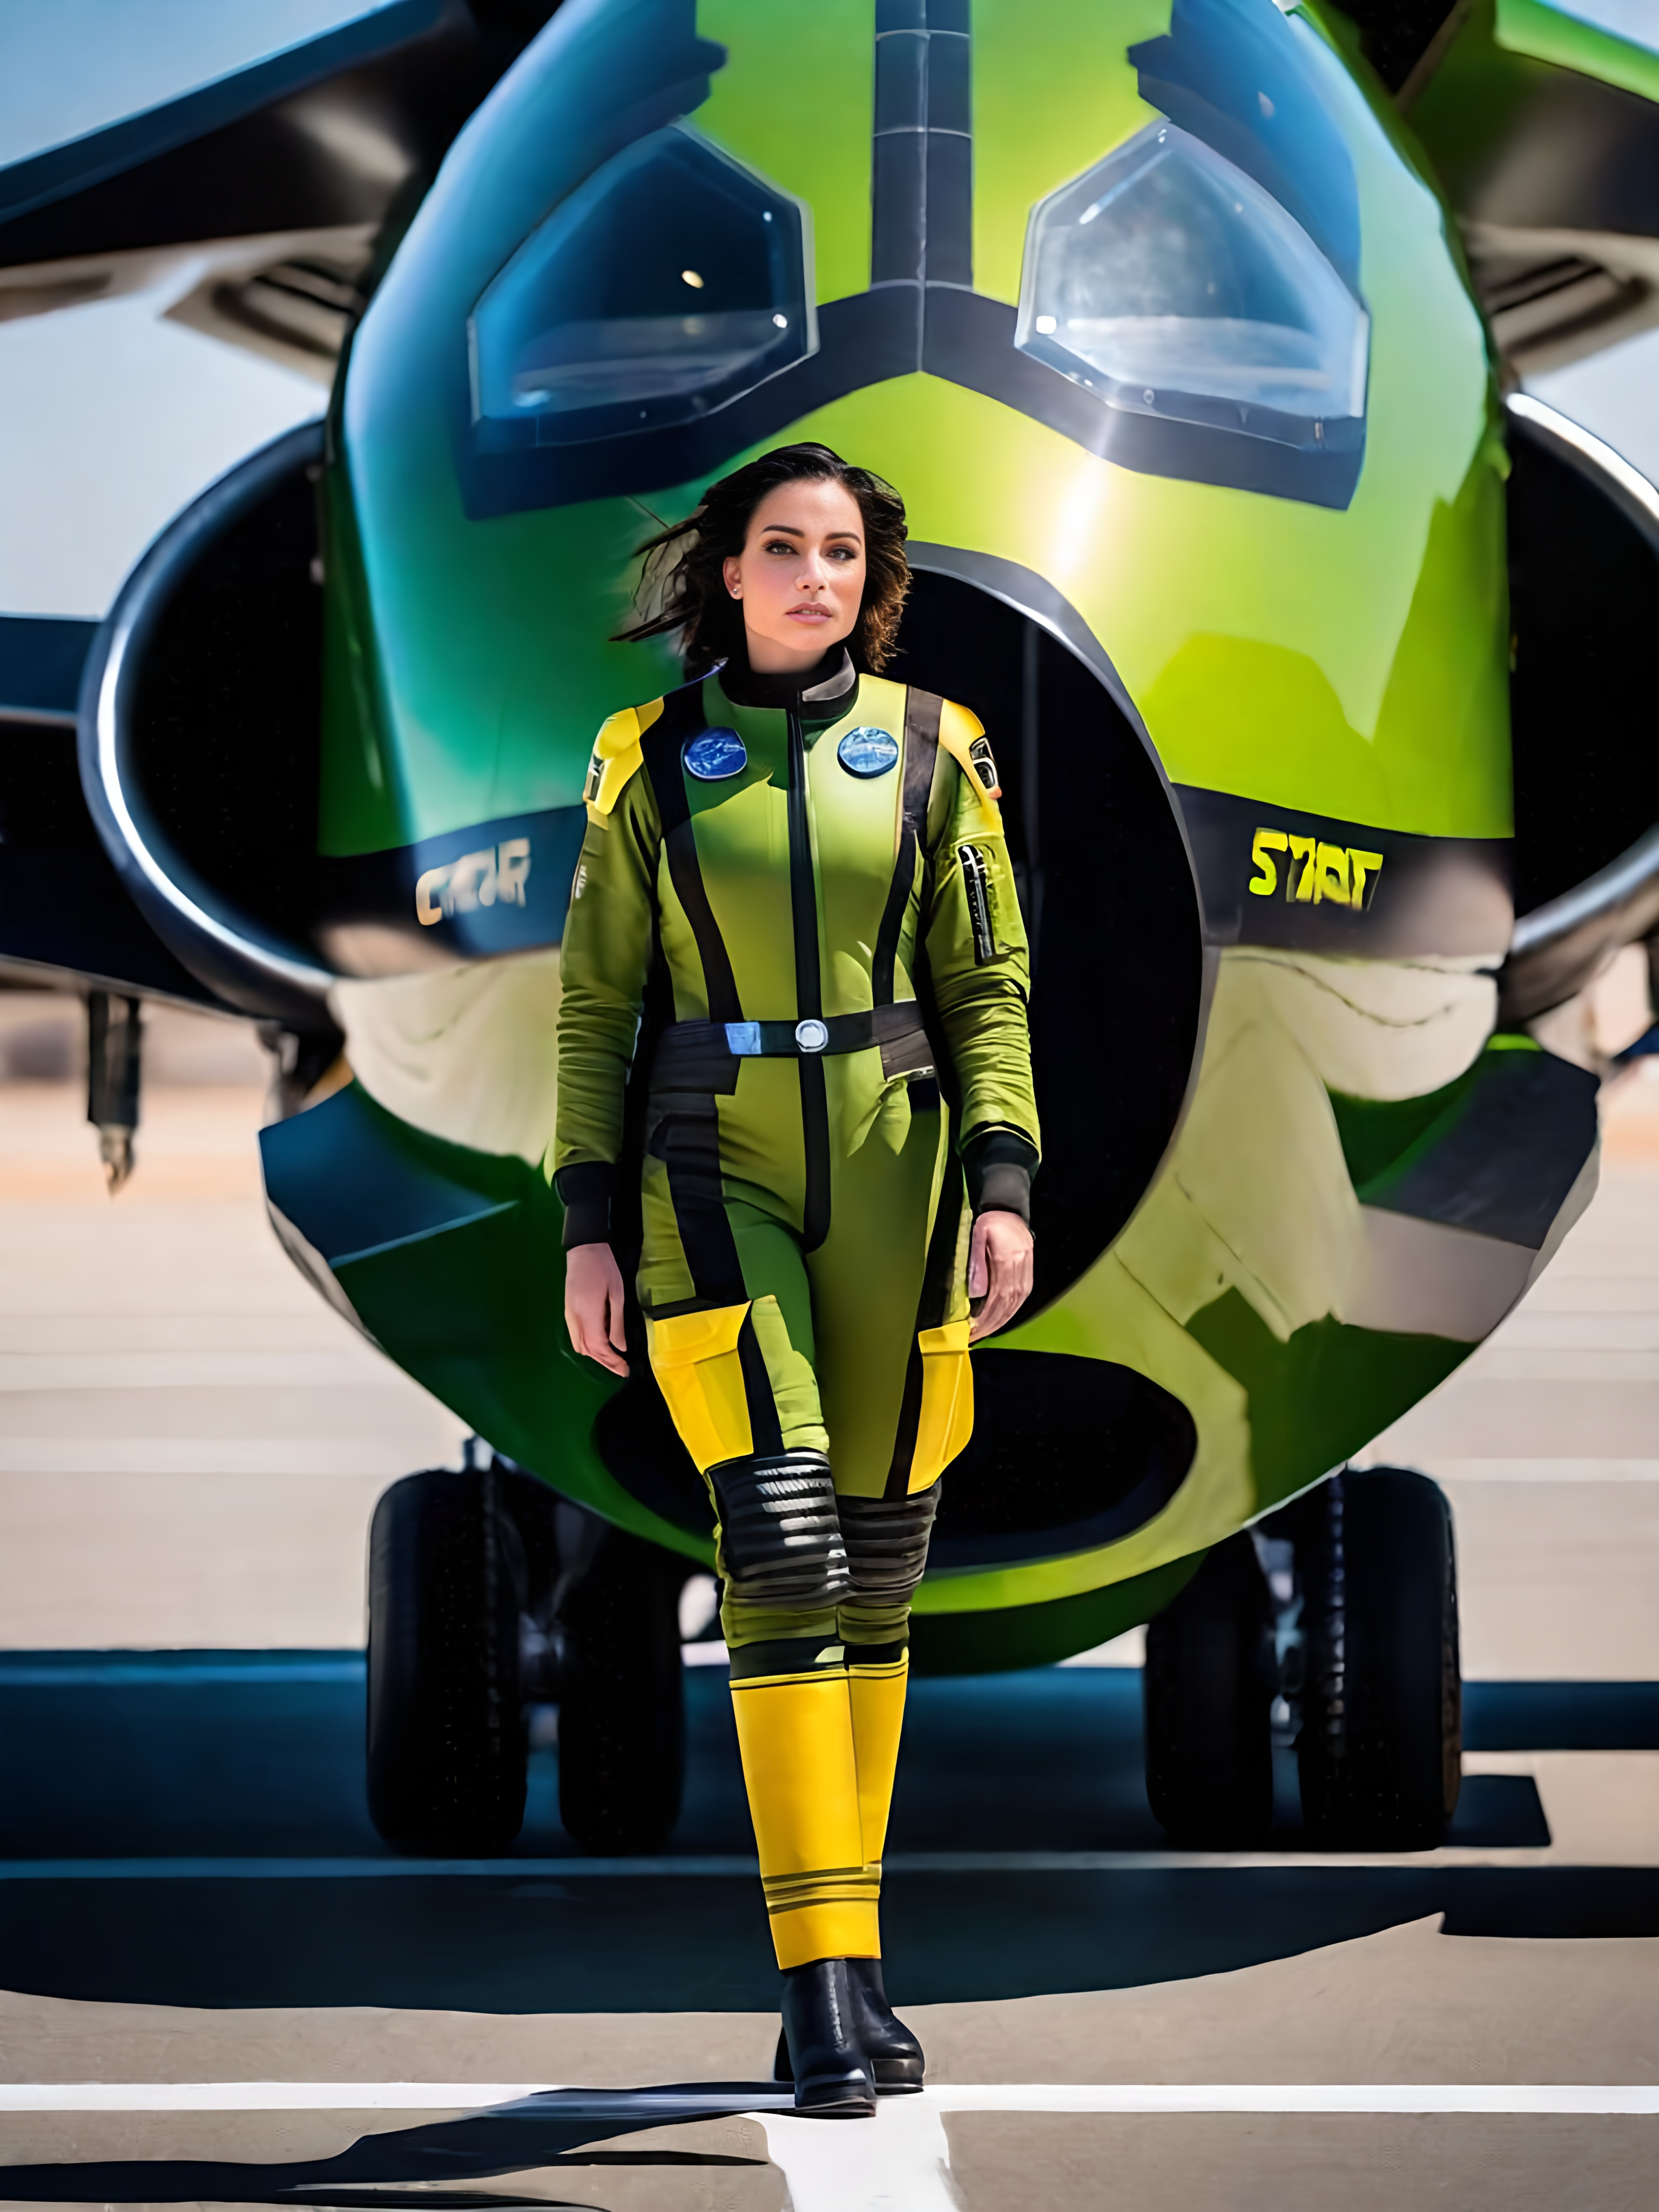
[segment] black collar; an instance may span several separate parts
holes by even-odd
[[[764,674],[751,670],[744,653],[735,653],[715,671],[726,696],[736,705],[767,708],[790,708],[836,712],[855,688],[858,676],[844,644],[832,646],[811,668],[795,674]]]

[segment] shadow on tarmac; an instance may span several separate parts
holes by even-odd
[[[0,2166],[0,2201],[37,2203],[300,2203],[334,2208],[392,2207],[398,2212],[479,2212],[531,2203],[540,2212],[591,2212],[579,2201],[538,2194],[532,2197],[441,2185],[551,2167],[583,2145],[653,2128],[763,2111],[792,2111],[793,2094],[769,2084],[703,2083],[633,2091],[555,2090],[457,2120],[368,2136],[333,2158],[266,2165],[224,2160],[119,2160]],[[586,2150],[575,2162],[583,2167],[691,2168],[765,2166],[768,2160],[653,2146],[635,2150]]]
[[[584,1863],[557,1825],[556,1755],[534,1756],[529,1816],[514,1857],[453,1868],[392,1857],[370,1829],[362,1804],[362,1661],[360,1653],[0,1654],[0,1978],[10,1989],[65,1997],[216,2007],[372,2005],[510,2012],[772,2009],[776,1993],[722,1669],[687,1670],[691,1755],[686,1806],[665,1862]],[[895,1999],[917,2004],[1135,1985],[1247,1966],[1442,1912],[1448,1934],[1553,1936],[1659,1934],[1659,1869],[1375,1864],[1273,1867],[1064,1864],[1063,1854],[1162,1850],[1141,1782],[1139,1676],[1129,1669],[1075,1668],[914,1685],[884,1896]],[[1469,1684],[1465,1740],[1479,1749],[1659,1747],[1659,1684]],[[1449,1842],[1498,1850],[1545,1845],[1549,1832],[1529,1777],[1469,1777]],[[1278,1849],[1297,1849],[1293,1772],[1285,1774]],[[1029,1864],[976,1863],[978,1854],[1034,1855]]]

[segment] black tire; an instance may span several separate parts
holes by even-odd
[[[505,1850],[519,1834],[525,1810],[527,1748],[521,1712],[519,1656],[520,1617],[528,1597],[526,1550],[510,1506],[513,1486],[526,1479],[490,1468],[416,1474],[395,1483],[377,1502],[370,1536],[368,1743],[368,1792],[371,1820],[384,1839],[405,1850],[449,1856],[484,1856]]]
[[[1438,1846],[1456,1803],[1462,1772],[1461,1683],[1454,1531],[1449,1503],[1436,1484],[1421,1474],[1401,1468],[1344,1470],[1295,1509],[1294,1536],[1307,1657],[1297,1754],[1305,1834],[1319,1848],[1419,1850]]]
[[[1196,1849],[1249,1848],[1266,1839],[1273,1818],[1271,1707],[1274,1687],[1273,1629],[1269,1595],[1249,1534],[1240,1533],[1212,1549],[1191,1582],[1148,1626],[1143,1682],[1146,1790],[1152,1811],[1174,1845]]]
[[[563,1636],[563,1680],[559,1717],[559,1802],[563,1826],[584,1850],[597,1856],[638,1855],[662,1849],[680,1813],[684,1782],[685,1720],[678,1607],[687,1571],[685,1562],[647,1542],[612,1529],[601,1539],[589,1567],[560,1607]]]

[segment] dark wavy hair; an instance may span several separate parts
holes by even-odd
[[[663,530],[635,550],[645,562],[635,604],[641,618],[617,634],[615,641],[636,641],[678,629],[688,672],[696,675],[723,659],[744,655],[744,632],[741,605],[725,587],[722,562],[742,553],[754,511],[774,489],[793,481],[824,481],[840,483],[858,503],[864,524],[867,575],[859,615],[847,645],[855,665],[872,674],[879,673],[891,657],[911,576],[903,548],[908,532],[903,501],[889,483],[821,445],[804,443],[776,448],[708,487],[691,516]]]

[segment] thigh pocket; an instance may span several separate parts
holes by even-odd
[[[921,1401],[915,1449],[907,1488],[913,1492],[930,1486],[969,1443],[974,1425],[974,1395],[969,1344],[971,1321],[964,1319],[918,1333],[922,1372]]]
[[[752,1452],[754,1446],[738,1338],[750,1308],[746,1303],[646,1321],[652,1369],[678,1431],[700,1471]]]

